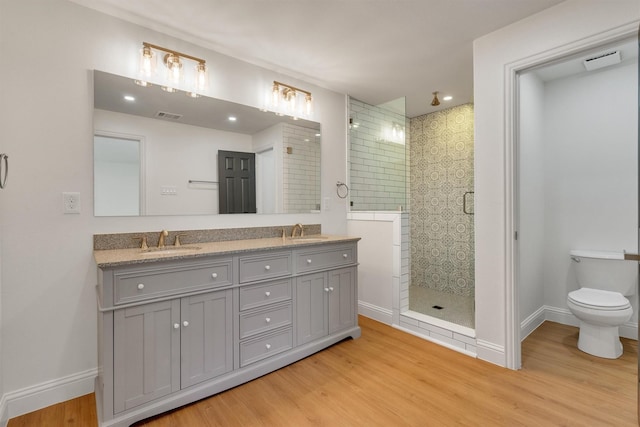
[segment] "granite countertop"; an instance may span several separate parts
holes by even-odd
[[[341,236],[321,234],[305,236],[301,238],[266,238],[223,241],[189,244],[185,244],[179,247],[168,245],[161,252],[151,246],[148,251],[138,248],[99,250],[94,250],[94,258],[99,268],[112,267],[133,264],[147,263],[160,261],[186,259],[215,255],[234,254],[263,249],[287,249],[332,243],[337,243],[359,241],[360,237]]]

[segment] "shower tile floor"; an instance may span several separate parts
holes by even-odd
[[[409,286],[409,309],[413,311],[437,318],[442,320],[473,329],[475,329],[475,317],[474,296],[467,296],[457,295],[436,290],[421,286]],[[443,308],[439,309],[432,306],[438,306]]]

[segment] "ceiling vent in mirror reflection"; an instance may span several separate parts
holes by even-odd
[[[162,111],[158,111],[155,115],[155,117],[162,119],[170,120],[175,121],[179,120],[184,116],[181,114],[173,113]]]
[[[132,79],[95,70],[94,75],[94,210],[95,216],[210,215],[219,213],[218,151],[255,152],[256,205],[258,214],[295,213],[317,213],[321,201],[320,190],[321,170],[320,166],[321,132],[319,123],[261,111],[257,108],[204,96],[194,99],[169,93],[157,85],[142,87],[133,83]],[[128,102],[122,97],[126,94],[136,97],[136,102]],[[176,190],[168,197],[161,190],[169,187]],[[292,147],[292,154],[286,154],[287,147]]]

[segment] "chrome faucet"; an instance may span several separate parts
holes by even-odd
[[[162,230],[160,233],[157,247],[160,248],[164,248],[165,246],[165,239],[168,235],[169,234],[167,230]]]
[[[292,227],[291,238],[294,238],[296,229],[299,228],[300,230],[300,237],[303,237],[304,235],[303,225],[301,223],[297,223],[299,224],[296,224]]]

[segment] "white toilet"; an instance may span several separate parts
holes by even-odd
[[[638,281],[638,262],[624,261],[624,252],[607,252],[572,250],[570,255],[576,270],[576,275],[580,289],[573,291],[568,294],[567,304],[570,310],[580,321],[578,348],[585,352],[598,357],[613,359],[620,357],[623,351],[619,336],[619,327],[630,319],[633,313],[630,302],[626,297],[634,294]]]

